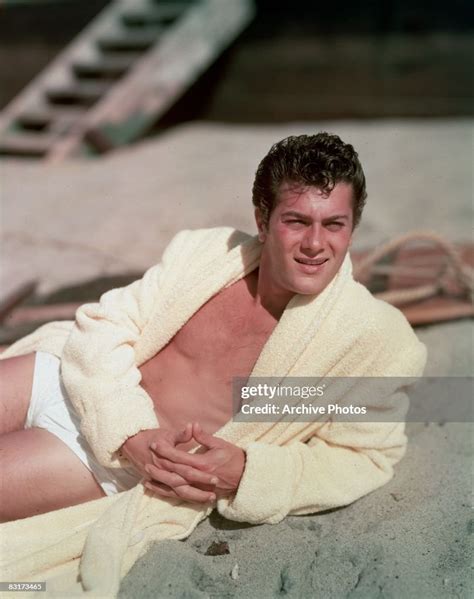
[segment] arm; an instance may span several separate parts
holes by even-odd
[[[404,317],[394,308],[378,302],[381,313],[368,332],[371,336],[362,347],[372,347],[372,352],[361,351],[352,356],[351,370],[375,378],[375,391],[368,398],[366,422],[328,422],[315,429],[306,443],[299,441],[279,446],[262,442],[253,442],[246,446],[246,466],[238,489],[234,497],[220,499],[217,505],[219,513],[232,520],[254,523],[278,523],[287,515],[301,515],[347,505],[387,483],[393,476],[393,467],[405,454],[407,442],[404,422],[409,402],[405,391],[408,381],[400,381],[399,377],[421,377],[426,361],[426,349],[417,339]],[[341,396],[364,403],[366,378],[352,378],[355,382],[360,381],[361,387],[356,385],[352,391]],[[385,381],[378,394],[377,376]],[[381,422],[380,413],[386,422]]]
[[[346,505],[388,482],[393,475],[393,465],[400,460],[406,450],[406,437],[404,433],[404,422],[392,423],[350,423],[326,423],[307,443],[297,442],[284,446],[255,442],[250,444],[245,451],[217,437],[200,432],[195,424],[193,437],[208,449],[199,455],[186,453],[161,444],[153,450],[159,459],[147,472],[155,479],[145,486],[161,495],[189,499],[188,495],[180,492],[184,483],[201,489],[192,477],[198,472],[212,473],[217,478],[213,489],[218,498],[217,508],[222,515],[233,520],[252,523],[279,523],[286,515],[299,515],[316,512]],[[407,398],[400,393],[398,401],[406,406]],[[169,476],[171,471],[176,480]]]
[[[286,515],[300,515],[317,512],[347,505],[387,483],[393,476],[394,466],[403,456],[406,450],[405,419],[409,403],[405,390],[413,381],[413,377],[421,376],[426,360],[426,350],[403,320],[397,323],[397,337],[387,344],[387,336],[372,328],[374,342],[365,344],[374,350],[353,355],[353,369],[360,365],[358,373],[371,372],[371,376],[336,377],[329,399],[340,403],[346,401],[367,407],[368,411],[363,423],[359,421],[315,423],[305,426],[295,423],[275,423],[281,427],[296,425],[292,437],[287,435],[287,443],[281,446],[264,442],[266,438],[279,435],[266,435],[276,425],[251,425],[248,433],[245,429],[245,423],[240,424],[242,436],[249,438],[254,426],[255,438],[264,440],[242,445],[246,455],[240,457],[237,446],[227,443],[214,445],[220,451],[228,444],[227,457],[223,464],[212,449],[199,456],[159,450],[158,455],[169,461],[162,466],[187,478],[187,471],[183,466],[214,473],[220,479],[218,470],[222,464],[224,480],[235,471],[235,485],[229,497],[218,495],[217,508],[221,515],[235,521],[254,523],[279,523]],[[235,455],[236,470],[227,467]],[[209,448],[213,446],[204,439],[198,441]],[[289,439],[307,439],[306,443]],[[168,491],[175,483],[169,480]],[[219,490],[220,480],[214,489]]]
[[[217,229],[185,230],[177,234],[167,247],[160,264],[150,269],[142,279],[125,288],[112,290],[103,295],[99,303],[83,305],[76,314],[76,323],[62,353],[62,375],[64,384],[71,400],[81,418],[81,429],[101,464],[110,467],[119,467],[124,465],[117,452],[126,440],[141,431],[156,428],[158,424],[153,408],[152,400],[140,385],[141,376],[137,367],[143,348],[139,342],[144,328],[154,314],[162,318],[167,308],[166,304],[178,286],[183,286],[183,274],[191,269],[208,268],[210,262],[228,252],[232,240],[232,247],[250,237],[225,226]],[[158,318],[153,324],[159,327],[160,322]]]
[[[246,451],[246,467],[237,493],[232,500],[219,500],[218,511],[229,519],[254,523],[277,523],[288,515],[299,515],[316,512],[347,505],[388,482],[393,477],[393,465],[403,456],[406,446],[406,438],[403,432],[404,423],[398,423],[380,428],[380,438],[385,437],[389,445],[386,449],[378,448],[360,448],[334,443],[339,438],[341,444],[345,435],[352,437],[358,433],[350,430],[351,426],[344,423],[328,424],[306,444],[299,442],[284,447],[257,443],[250,444]]]
[[[155,308],[171,248],[181,234],[177,234],[164,253],[162,263],[149,269],[141,279],[126,287],[109,291],[102,296],[99,303],[85,304],[76,312],[76,321],[62,354],[62,379],[70,399],[81,418],[81,429],[99,461],[105,466],[116,467],[125,465],[116,453],[125,441],[142,430],[158,428],[158,423],[151,398],[140,385],[141,376],[136,363],[134,347]]]
[[[237,494],[231,499],[221,499],[218,503],[218,511],[229,519],[253,523],[278,523],[286,516],[307,514],[347,505],[387,483],[393,477],[393,465],[403,457],[406,447],[406,437],[404,433],[404,423],[380,423],[374,424],[328,423],[306,443],[298,442],[285,446],[276,446],[258,442],[250,444],[246,450],[246,465]],[[371,442],[367,443],[367,436],[371,437]],[[371,432],[367,427],[375,427]]]

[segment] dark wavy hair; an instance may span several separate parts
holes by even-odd
[[[314,186],[329,194],[336,184],[342,182],[353,185],[353,229],[359,223],[367,195],[365,176],[357,154],[352,145],[344,143],[337,135],[321,132],[315,135],[290,136],[273,145],[268,153],[259,164],[253,185],[252,198],[254,206],[258,207],[267,226],[272,211],[277,201],[280,188],[283,182],[294,183],[299,187]]]

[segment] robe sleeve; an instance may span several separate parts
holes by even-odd
[[[365,322],[362,341],[353,342],[354,351],[350,368],[359,374],[334,379],[337,386],[327,390],[327,401],[336,402],[341,406],[350,404],[366,408],[365,416],[357,418],[346,416],[313,423],[309,435],[294,441],[290,440],[280,445],[270,444],[257,440],[242,448],[246,451],[246,462],[242,478],[234,496],[218,500],[217,510],[228,519],[252,523],[279,523],[285,516],[314,513],[347,505],[386,484],[394,476],[394,465],[400,461],[406,452],[407,442],[405,424],[409,406],[409,389],[423,373],[427,356],[426,348],[417,338],[404,316],[395,308],[377,300],[370,325]]]
[[[305,443],[298,441],[282,447],[258,442],[250,443],[246,450],[246,464],[239,487],[233,498],[218,500],[218,511],[226,518],[242,522],[257,523],[279,523],[286,515],[300,515],[317,512],[347,505],[387,483],[393,477],[393,467],[403,456],[406,450],[407,439],[404,430],[405,422],[373,422],[330,422],[325,424]],[[393,396],[393,400],[401,405],[409,406],[406,393],[400,392]]]
[[[99,302],[86,304],[77,309],[75,324],[62,352],[61,368],[62,380],[69,397],[81,419],[81,430],[100,463],[108,467],[123,467],[129,464],[126,459],[118,456],[117,452],[126,439],[143,430],[157,428],[158,424],[151,398],[140,385],[141,375],[136,362],[134,347],[153,312],[173,245],[178,245],[179,233],[166,249],[161,263],[149,269],[141,279],[125,287],[111,290],[102,295]]]

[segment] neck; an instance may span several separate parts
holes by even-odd
[[[277,320],[280,319],[288,303],[294,295],[291,291],[279,289],[274,283],[265,276],[265,272],[260,268],[256,272],[258,277],[256,284],[254,295],[255,303],[259,305]]]

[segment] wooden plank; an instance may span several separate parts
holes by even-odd
[[[182,15],[185,9],[189,6],[189,2],[180,3],[163,3],[153,6],[150,4],[141,10],[133,9],[124,10],[121,16],[122,23],[132,27],[140,27],[149,24],[164,24],[169,25]]]
[[[21,128],[31,130],[37,131],[41,131],[48,127],[51,123],[54,118],[53,114],[49,112],[37,110],[31,110],[21,114],[16,118],[16,122]]]
[[[8,315],[13,310],[22,302],[33,295],[37,287],[38,282],[34,280],[26,282],[7,295],[0,303],[0,322],[3,322]]]
[[[464,318],[470,318],[474,317],[474,306],[472,303],[453,300],[450,298],[437,297],[415,305],[401,306],[399,308],[404,314],[411,324],[420,326],[440,322]]]
[[[54,143],[57,139],[57,136],[39,132],[37,133],[13,133],[3,136],[0,141],[0,155],[14,155],[24,157],[45,157],[52,148]]]
[[[124,31],[115,33],[114,35],[102,36],[97,39],[96,43],[99,49],[107,52],[143,52],[147,50],[155,44],[164,31],[164,27],[154,26],[149,26],[146,30],[142,30],[135,32]]]
[[[17,307],[4,318],[3,323],[6,327],[11,327],[30,322],[64,320],[73,320],[77,309],[83,304],[80,302],[71,302],[67,303],[43,305],[25,306]]]
[[[79,81],[76,83],[60,87],[50,88],[46,90],[46,96],[52,104],[66,105],[77,104],[84,106],[91,106],[97,102],[110,90],[112,86],[111,82],[106,81],[83,82]]]
[[[102,56],[94,60],[74,62],[71,67],[77,78],[117,78],[123,76],[132,65],[136,58],[135,53],[131,54],[124,53],[124,54],[113,56]]]
[[[52,132],[63,133],[83,116],[85,111],[85,107],[76,105],[65,106],[57,105],[50,105],[46,108],[39,108],[19,113],[16,118],[15,123],[15,127],[25,131],[40,131],[54,133]]]

